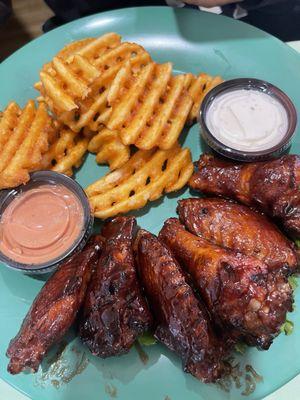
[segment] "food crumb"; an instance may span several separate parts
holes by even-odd
[[[60,385],[60,382],[58,380],[54,379],[52,381],[51,379],[51,384],[57,389],[59,389]]]
[[[112,398],[116,398],[117,396],[117,389],[114,385],[106,384],[105,387],[105,392]]]

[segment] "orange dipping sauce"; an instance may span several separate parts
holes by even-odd
[[[0,251],[7,257],[22,264],[41,264],[53,260],[66,252],[71,247],[82,231],[84,223],[84,213],[82,205],[79,199],[73,192],[60,184],[55,185],[45,184],[19,194],[15,198],[5,209],[1,217],[0,224]]]

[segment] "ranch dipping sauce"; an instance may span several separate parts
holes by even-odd
[[[227,146],[236,150],[254,152],[268,149],[277,145],[284,137],[288,129],[289,124],[287,111],[280,101],[266,93],[253,89],[236,89],[238,90],[227,91],[217,96],[206,111],[205,121],[208,128],[213,136],[222,143]]]
[[[79,236],[83,228],[84,220],[84,216],[83,207],[78,197],[71,190],[60,184],[43,184],[39,186],[20,193],[12,200],[4,210],[1,216],[0,225],[0,251],[7,257],[15,261],[26,264],[41,264],[54,259],[60,256],[70,248]]]
[[[297,111],[291,99],[281,89],[266,81],[254,78],[238,78],[225,81],[216,86],[207,93],[202,102],[199,113],[200,133],[202,137],[211,148],[221,155],[234,160],[245,162],[265,161],[274,158],[280,157],[289,147],[297,125]]]

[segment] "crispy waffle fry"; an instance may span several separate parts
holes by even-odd
[[[165,191],[167,193],[181,189],[186,183],[190,177],[193,171],[193,165],[189,149],[182,149],[179,145],[175,145],[172,149],[166,150],[158,150],[154,149],[147,151],[138,150],[124,166],[110,173],[91,185],[86,190],[95,216],[102,219],[143,207],[149,201],[157,200]]]
[[[77,103],[78,100],[86,98],[91,90],[90,85],[100,74],[96,67],[95,67],[80,55],[74,55],[72,62],[68,63],[59,57],[54,57],[50,65],[49,65],[40,72],[41,84],[34,85],[41,92],[43,99],[47,104],[52,112],[56,114],[59,117],[62,112],[69,112],[78,108]]]
[[[124,145],[120,139],[118,131],[112,131],[106,128],[102,128],[99,133],[94,136],[90,141],[88,146],[88,150],[93,153],[97,153],[96,158],[97,163],[102,164],[108,164],[110,169],[110,170],[114,170],[122,166],[129,160],[130,156],[130,146]]]
[[[92,130],[97,131],[100,125],[107,120],[111,112],[111,108],[107,106],[107,93],[117,73],[127,60],[132,59],[134,67],[149,63],[151,59],[148,53],[140,46],[134,43],[120,43],[120,37],[115,34],[109,34],[96,39],[85,39],[67,46],[55,57],[51,63],[46,64],[40,74],[41,80],[35,86],[42,96],[38,99],[45,101],[50,109],[57,117],[62,122],[77,132],[84,127],[88,127]]]
[[[117,47],[121,42],[121,36],[113,32],[102,35],[97,38],[87,38],[70,43],[60,50],[57,56],[67,60],[67,61],[71,61],[73,55],[77,54],[85,58],[92,63],[108,50]]]
[[[193,105],[191,109],[187,120],[187,124],[193,124],[197,119],[199,111],[202,101],[207,93],[212,89],[223,81],[220,76],[213,77],[204,73],[202,73],[195,77],[193,74],[186,74],[185,84],[188,91],[193,100]]]
[[[86,99],[78,102],[78,109],[70,113],[67,113],[62,116],[62,120],[75,131],[78,131],[84,127],[88,127],[91,131],[98,131],[102,124],[106,123],[112,111],[111,107],[108,105],[107,98],[108,92],[120,68],[120,64],[116,64],[101,74],[101,76],[93,83],[89,97]],[[141,48],[134,57],[133,65],[137,68],[141,65],[147,64],[150,60],[150,56]]]
[[[112,130],[118,130],[123,143],[127,145],[132,144],[136,145],[139,149],[147,150],[157,146],[162,149],[169,149],[173,147],[179,136],[192,106],[192,100],[185,87],[185,75],[172,76],[172,67],[170,63],[160,65],[153,63],[146,65],[137,72],[132,69],[131,62],[128,62],[119,72],[109,91],[108,97],[108,101],[112,108],[112,112],[106,126]]]
[[[41,81],[35,84],[36,89],[40,91],[44,99],[48,104],[53,112],[68,111],[76,108],[76,98],[85,98],[89,90],[90,83],[99,75],[99,71],[91,65],[99,57],[104,53],[120,44],[120,36],[114,33],[109,33],[96,39],[92,38],[88,38],[71,43],[67,45],[55,56],[51,62],[44,65],[40,74]]]
[[[79,134],[72,131],[69,128],[65,127],[58,132],[56,136],[52,138],[51,144],[48,151],[44,154],[41,165],[43,169],[50,169],[57,172],[63,173],[69,176],[73,176],[73,167],[77,168],[81,165],[84,156],[87,150],[89,139],[85,137],[83,137]]]
[[[37,109],[33,100],[29,100],[23,110],[14,102],[10,103],[4,111],[0,120],[0,189],[14,187],[27,182],[29,179],[29,172],[40,169],[41,165],[42,155],[48,150],[48,136],[53,134],[54,128],[53,122],[46,109],[45,104],[40,104]]]

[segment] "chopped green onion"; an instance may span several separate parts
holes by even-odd
[[[142,335],[138,337],[138,340],[141,345],[147,346],[151,346],[156,344],[156,342],[157,342],[152,333],[148,332],[147,332]]]
[[[293,322],[288,320],[286,320],[284,324],[281,326],[280,331],[286,335],[288,335],[292,334],[294,326]]]

